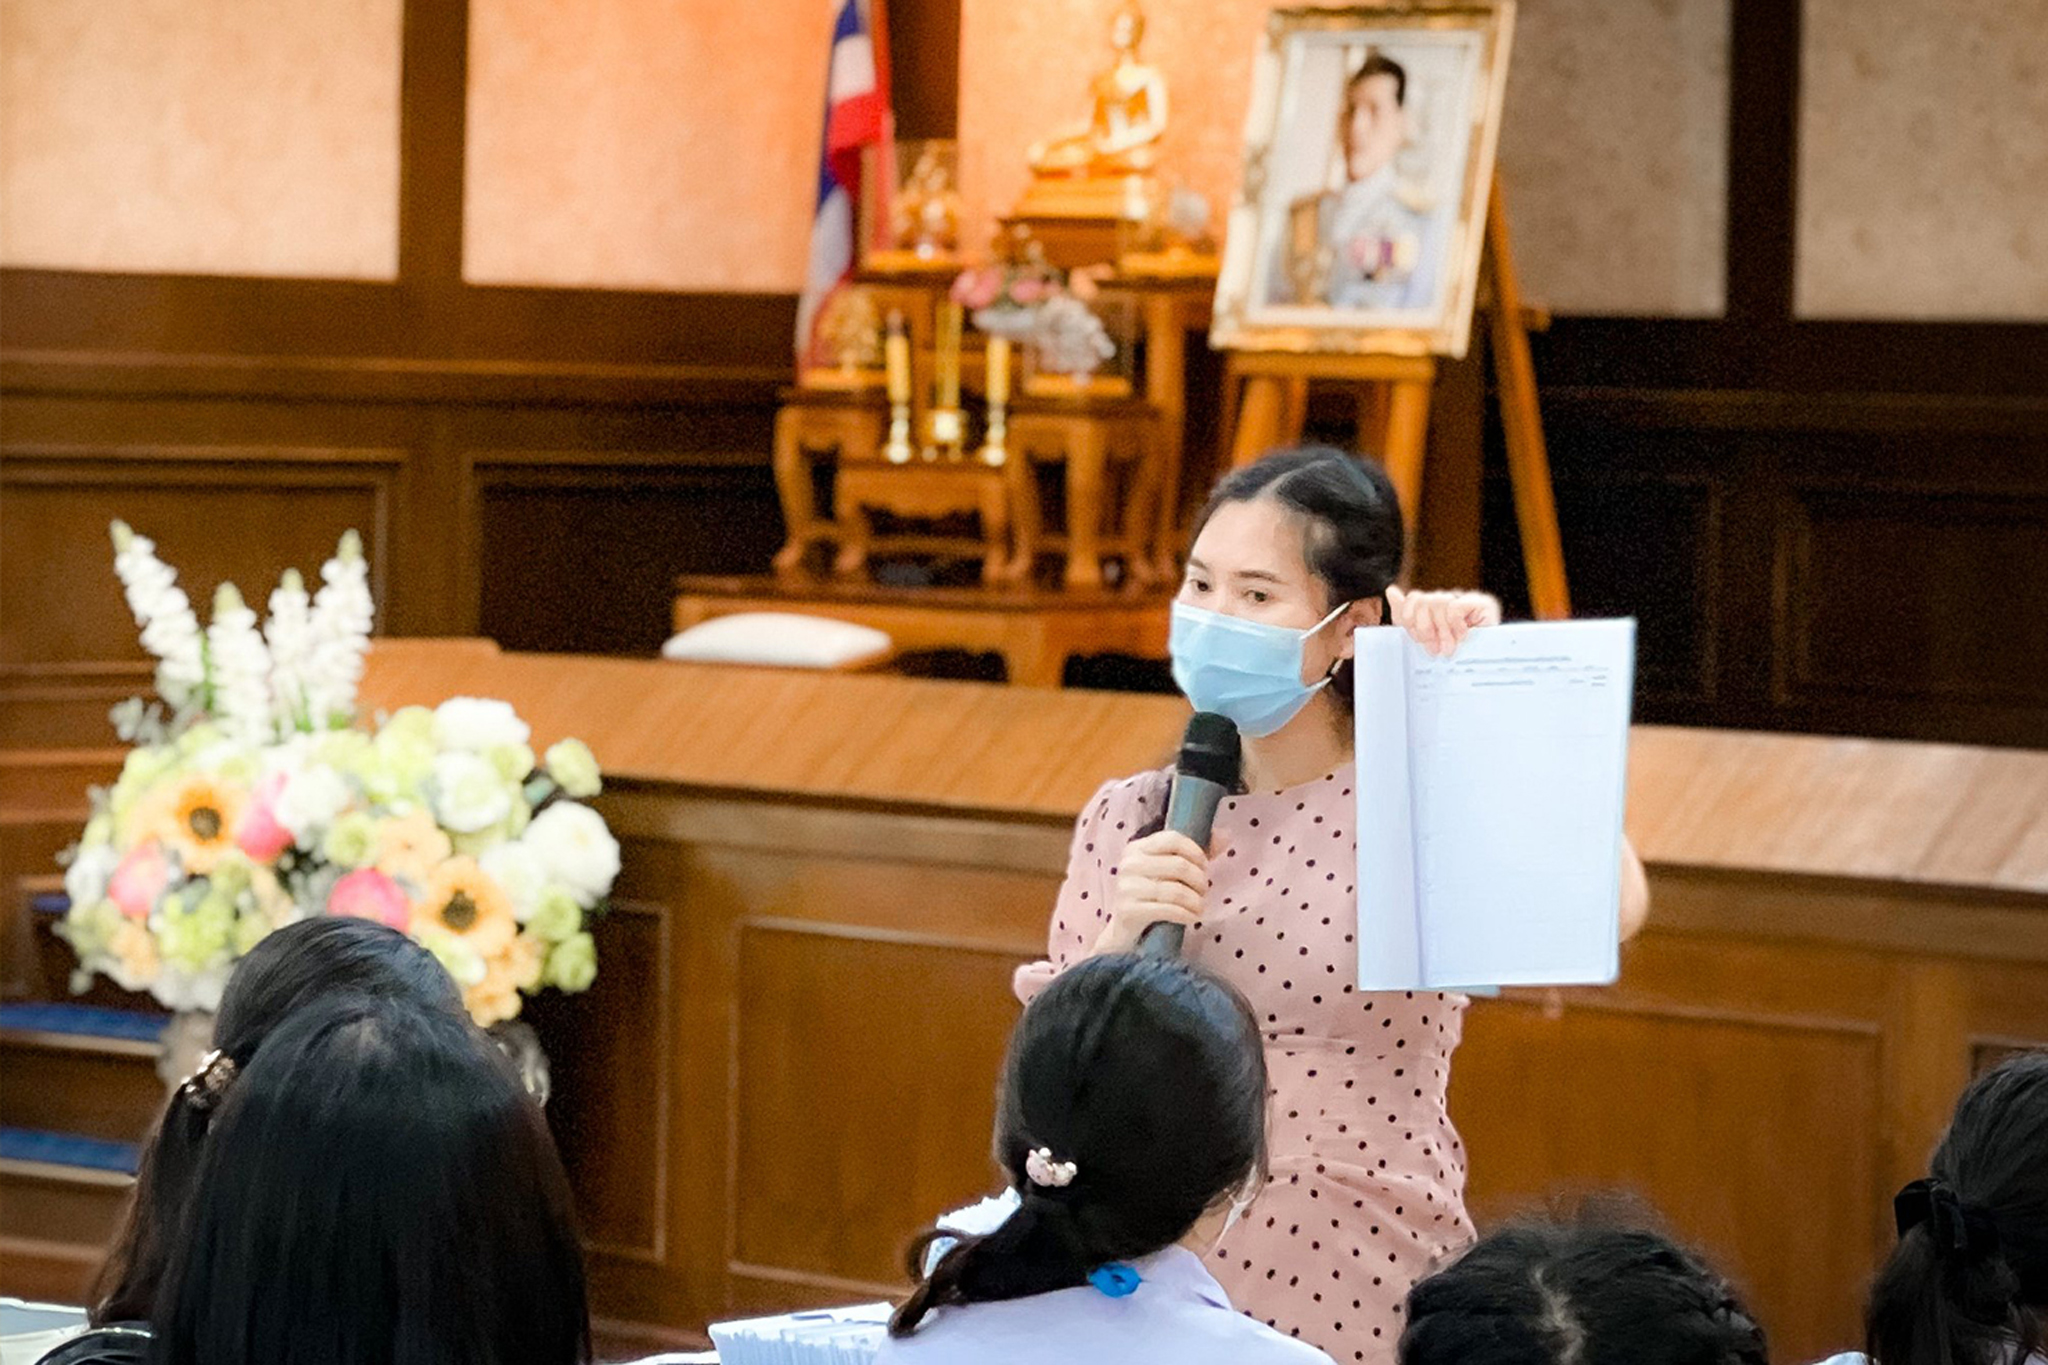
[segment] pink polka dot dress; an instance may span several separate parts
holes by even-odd
[[[1214,866],[1203,922],[1186,934],[1184,955],[1234,983],[1251,1002],[1264,1032],[1272,1096],[1269,1135],[1272,1175],[1265,1191],[1209,1257],[1210,1268],[1237,1308],[1329,1353],[1335,1361],[1393,1365],[1405,1292],[1443,1256],[1473,1240],[1464,1207],[1465,1153],[1445,1108],[1450,1058],[1459,1041],[1465,996],[1437,992],[1365,993],[1356,990],[1355,800],[1350,765],[1327,777],[1282,791],[1263,790],[1229,799],[1215,821],[1228,846]],[[1161,815],[1166,790],[1162,774],[1147,774],[1105,785],[1079,820],[1050,935],[1050,962],[1019,970],[1020,996],[1089,952],[1104,923],[1118,857],[1127,842]]]

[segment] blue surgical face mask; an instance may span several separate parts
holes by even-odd
[[[1174,681],[1196,710],[1219,713],[1234,722],[1242,735],[1255,739],[1275,733],[1303,709],[1328,678],[1306,685],[1301,682],[1306,641],[1330,623],[1351,604],[1342,604],[1314,626],[1303,630],[1251,621],[1176,602],[1172,609],[1170,648]]]

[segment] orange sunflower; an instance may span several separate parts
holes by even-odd
[[[443,863],[435,871],[415,909],[411,930],[416,934],[423,928],[434,928],[461,939],[486,960],[493,958],[508,947],[519,930],[509,898],[500,886],[469,857],[455,857]]]
[[[186,875],[203,876],[211,872],[222,856],[236,850],[234,836],[247,795],[202,775],[185,778],[172,791],[162,813],[160,826],[154,831],[178,856]]]

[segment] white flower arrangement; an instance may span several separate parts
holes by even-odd
[[[311,597],[297,572],[287,572],[269,598],[270,618],[262,624],[232,584],[220,587],[205,629],[152,542],[115,522],[116,569],[147,648],[157,657],[158,706],[132,700],[114,709],[117,730],[135,744],[114,787],[94,793],[94,812],[66,866],[70,907],[59,930],[79,955],[78,990],[97,972],[176,1009],[214,1009],[235,961],[275,927],[312,915],[347,914],[379,919],[426,945],[451,972],[474,1019],[485,1026],[518,1016],[524,996],[546,988],[587,990],[597,969],[589,918],[601,909],[619,872],[619,847],[599,815],[583,801],[598,792],[602,778],[587,745],[561,739],[537,767],[529,728],[504,701],[455,697],[433,710],[409,706],[372,729],[358,727],[356,694],[375,613],[360,539],[348,532]]]

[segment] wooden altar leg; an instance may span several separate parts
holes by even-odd
[[[1119,533],[1124,545],[1124,559],[1128,580],[1137,587],[1148,587],[1159,580],[1171,581],[1172,568],[1161,569],[1153,554],[1162,480],[1160,446],[1166,442],[1159,423],[1145,420],[1136,428],[1136,451],[1129,464],[1128,486]]]
[[[1234,469],[1249,464],[1281,442],[1289,404],[1288,380],[1277,375],[1251,374],[1243,377],[1230,463]]]
[[[1070,589],[1093,589],[1102,586],[1100,543],[1105,487],[1105,449],[1100,426],[1091,420],[1068,423],[1066,457],[1066,504],[1068,554],[1063,585]]]
[[[1307,375],[1295,375],[1288,378],[1286,384],[1286,400],[1275,445],[1292,445],[1300,442],[1306,427],[1310,382]]]
[[[1419,512],[1431,388],[1430,378],[1393,380],[1389,383],[1382,459],[1400,503],[1411,541]]]
[[[1383,441],[1389,418],[1389,385],[1384,382],[1365,382],[1358,385],[1357,402],[1357,441],[1359,450],[1371,450],[1375,442]]]
[[[1028,582],[1034,568],[1042,536],[1042,514],[1039,501],[1036,471],[1020,435],[1013,428],[1003,471],[1009,494],[1008,498],[1013,549],[1004,576],[1010,583]]]
[[[1051,640],[1046,623],[1018,612],[1005,631],[1002,652],[1007,683],[1014,686],[1057,689],[1062,686],[1067,653],[1064,645]]]
[[[995,585],[1003,580],[1008,570],[1011,558],[1011,530],[1008,492],[1004,479],[994,471],[988,471],[979,481],[981,529],[986,546],[983,557],[982,580],[985,585]]]
[[[787,532],[786,542],[774,558],[773,567],[778,574],[792,574],[801,570],[806,550],[817,537],[815,495],[809,460],[801,444],[802,414],[793,408],[785,407],[778,413],[775,425],[772,463],[775,481]]]
[[[1570,616],[1570,602],[1549,463],[1540,419],[1535,378],[1523,317],[1522,301],[1511,253],[1501,184],[1496,176],[1489,201],[1485,245],[1490,260],[1494,295],[1491,334],[1502,411],[1504,440],[1532,608],[1537,619],[1564,619]]]
[[[1159,412],[1164,435],[1158,444],[1158,502],[1150,550],[1155,579],[1169,582],[1176,577],[1181,549],[1180,507],[1185,418],[1185,333],[1180,305],[1174,297],[1162,292],[1149,297],[1146,303],[1146,397]]]
[[[834,573],[841,576],[854,576],[863,573],[866,569],[872,532],[869,515],[864,508],[847,500],[842,492],[842,504],[838,509],[839,545],[833,564]]]

